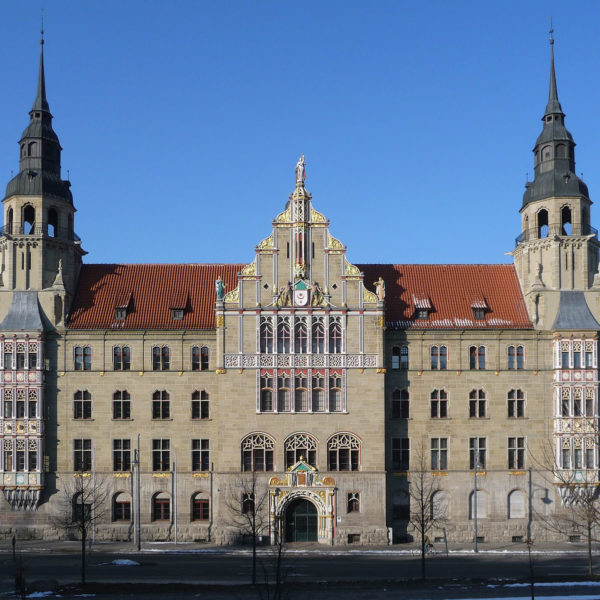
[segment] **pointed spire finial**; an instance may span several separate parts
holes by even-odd
[[[545,116],[552,114],[562,114],[563,112],[558,98],[554,60],[554,39],[553,35],[554,31],[552,23],[552,17],[550,17],[550,28],[549,32],[550,36],[549,43],[550,41],[551,54],[550,77],[548,102],[545,113]]]
[[[550,28],[549,32],[550,36],[550,45],[552,46],[554,45],[554,41],[553,34],[554,32],[553,27],[552,16],[550,16]]]
[[[43,6],[41,9],[41,31],[40,29],[41,36],[40,45],[43,46],[44,44],[44,17]]]
[[[37,92],[32,109],[34,111],[44,111],[49,112],[49,106],[46,97],[45,81],[44,62],[44,52],[43,54],[44,45],[43,10],[42,15],[40,47],[40,63],[39,68]]]

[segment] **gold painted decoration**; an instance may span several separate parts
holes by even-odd
[[[207,478],[209,477],[209,473],[205,472],[196,472],[192,474],[193,479],[194,478]]]
[[[365,287],[363,287],[363,302],[368,303],[377,303],[377,298],[376,294],[370,291]],[[380,319],[382,318],[381,316]]]
[[[311,213],[311,222],[314,223],[325,223],[328,221],[327,220],[324,216],[324,215],[312,208]]]
[[[285,211],[279,214],[276,218],[276,222],[279,223],[291,223],[291,206],[288,206]]]
[[[344,248],[343,244],[337,239],[330,234],[328,236],[328,248],[331,250],[343,250]]]
[[[116,478],[129,478],[131,474],[128,472],[119,472],[117,473],[113,473],[113,477]]]
[[[255,276],[256,274],[256,262],[254,261],[245,266],[242,270],[241,273],[242,276]]]
[[[284,485],[280,480],[278,477],[274,476],[275,477],[271,477],[269,481],[269,486],[275,486]]]
[[[259,249],[269,249],[274,247],[274,243],[273,234],[272,232],[269,236],[261,241],[258,246]]]
[[[346,276],[355,277],[360,277],[360,273],[359,268],[347,261],[345,263],[345,272]]]
[[[216,369],[215,372],[217,375],[221,375],[226,373],[226,369],[222,368],[218,369]]]
[[[224,296],[224,302],[235,303],[235,302],[239,302],[239,288],[235,288],[229,292]]]
[[[376,373],[379,374],[386,374],[386,368],[377,368]]]
[[[219,328],[224,326],[224,316],[222,315],[218,315],[216,318],[216,327],[218,327]]]
[[[330,476],[326,476],[325,478],[324,476],[322,483],[326,486],[334,486],[335,484],[335,480]]]
[[[158,472],[152,474],[153,478],[166,478],[170,477],[171,474],[168,472]]]

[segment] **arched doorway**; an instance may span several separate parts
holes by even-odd
[[[316,507],[313,503],[305,499],[297,499],[291,503],[286,512],[285,521],[285,538],[286,542],[314,542],[318,541],[318,516]]]

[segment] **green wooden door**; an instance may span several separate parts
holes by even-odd
[[[297,499],[289,507],[286,513],[286,541],[293,542],[318,541],[318,517],[316,507],[310,501],[303,499]]]

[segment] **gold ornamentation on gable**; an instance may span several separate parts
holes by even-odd
[[[242,270],[241,272],[241,276],[245,277],[246,276],[255,276],[256,274],[256,261],[253,261],[245,266]]]
[[[313,208],[312,207],[311,214],[311,222],[314,223],[323,223],[323,224],[327,222],[327,220],[323,214],[317,211]]]
[[[224,302],[228,302],[232,303],[239,302],[239,288],[235,288],[229,292],[224,296]]]
[[[329,250],[334,250],[341,251],[344,249],[344,245],[337,239],[334,237],[329,233],[328,236],[328,246]]]
[[[358,268],[354,265],[350,263],[346,260],[345,263],[345,275],[349,277],[360,277],[361,274]]]
[[[276,218],[276,222],[279,223],[291,223],[291,206],[288,205],[288,206],[285,211],[279,214]]]
[[[258,246],[259,249],[269,249],[274,247],[274,243],[273,234],[272,232],[269,236],[261,241]]]
[[[376,294],[370,291],[365,287],[363,287],[363,302],[368,303],[374,303],[376,304],[378,300]]]
[[[216,327],[219,328],[224,326],[224,316],[222,315],[218,315],[216,318]]]

